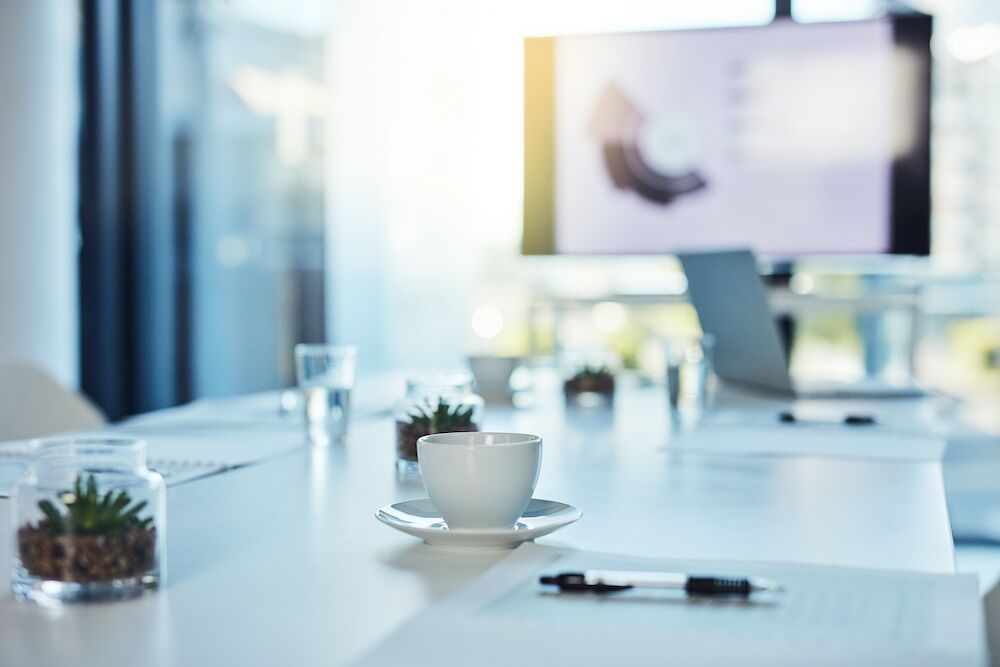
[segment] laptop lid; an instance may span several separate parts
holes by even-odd
[[[723,252],[681,253],[678,257],[686,274],[690,301],[697,312],[703,330],[715,337],[714,368],[719,377],[728,381],[749,384],[794,396],[794,390],[788,371],[788,364],[776,324],[769,307],[765,290],[757,271],[754,256],[749,249]]]

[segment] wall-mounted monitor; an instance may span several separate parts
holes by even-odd
[[[843,23],[799,24],[784,18],[765,26],[529,38],[525,40],[525,190],[523,252],[527,254],[652,254],[743,245],[773,259],[821,254],[928,253],[930,248],[929,197],[930,17],[917,14]]]

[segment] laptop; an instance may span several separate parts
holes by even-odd
[[[787,357],[757,269],[753,253],[748,250],[718,252],[682,253],[678,256],[687,277],[690,301],[697,312],[703,330],[715,337],[714,365],[716,374],[725,381],[747,385],[774,393],[805,398],[899,398],[921,396],[924,392],[914,384],[890,384],[880,381],[867,380],[857,383],[830,382],[798,384],[790,376]]]

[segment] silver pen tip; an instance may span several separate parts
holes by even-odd
[[[757,578],[750,578],[750,583],[752,591],[766,592],[771,593],[779,593],[785,591],[785,586],[770,580]]]

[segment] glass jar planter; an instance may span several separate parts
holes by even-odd
[[[15,533],[12,584],[15,595],[49,606],[67,603],[128,599],[158,587],[165,570],[165,495],[163,478],[146,467],[146,441],[126,438],[69,438],[33,441],[32,445],[33,461],[29,469],[13,486],[12,503]]]
[[[619,358],[612,350],[604,348],[565,350],[562,356],[563,387],[568,406],[591,408],[612,406],[614,397],[617,370],[620,366]]]
[[[480,430],[484,400],[473,391],[473,379],[470,373],[448,373],[416,376],[408,379],[406,396],[395,405],[397,472],[405,477],[419,475],[417,456],[417,440],[425,435],[454,432],[474,432]]]

